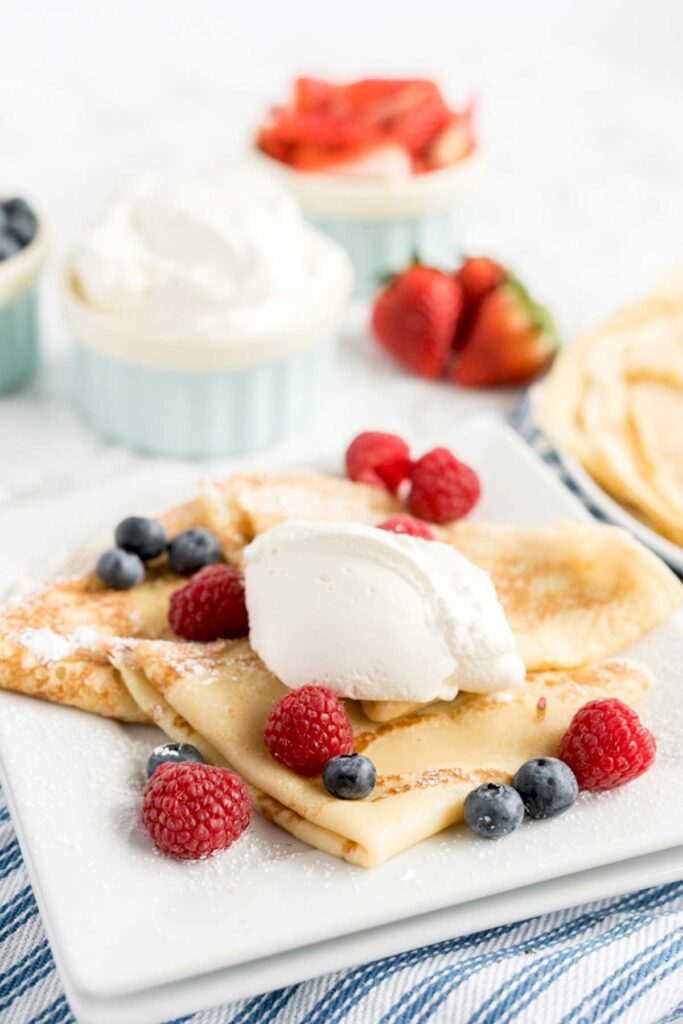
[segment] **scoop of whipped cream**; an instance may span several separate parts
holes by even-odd
[[[181,334],[219,336],[235,331],[276,328],[291,321],[301,309],[314,310],[320,294],[330,304],[324,281],[339,265],[330,257],[335,245],[305,224],[296,202],[281,185],[257,169],[246,167],[175,182],[148,177],[137,182],[93,227],[73,257],[72,265],[82,297],[97,309],[140,325]]]
[[[292,689],[308,684],[326,685],[342,696],[356,699],[421,702],[453,698],[460,689],[485,693],[511,688],[524,682],[524,666],[515,651],[514,640],[490,577],[450,546],[356,524],[291,521],[263,533],[245,551],[245,577],[251,644],[269,669]]]

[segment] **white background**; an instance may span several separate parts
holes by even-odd
[[[10,573],[40,548],[36,533],[50,503],[72,487],[89,488],[118,477],[124,493],[138,476],[165,475],[169,468],[100,444],[79,422],[73,406],[68,340],[56,304],[54,282],[58,264],[102,203],[131,177],[148,168],[187,169],[222,161],[241,151],[266,103],[282,96],[288,79],[299,71],[342,77],[375,73],[422,74],[437,77],[454,102],[477,93],[486,175],[468,210],[462,245],[504,257],[553,310],[566,339],[647,288],[681,256],[683,233],[683,4],[675,0],[595,0],[591,2],[421,0],[417,3],[347,0],[341,3],[192,0],[90,0],[3,0],[0,4],[0,192],[22,192],[38,203],[50,227],[52,256],[44,282],[44,366],[38,381],[22,395],[0,399],[0,534],[4,517],[25,509],[25,530],[0,545],[0,573]],[[446,431],[456,418],[478,407],[510,408],[516,396],[475,395],[407,378],[378,356],[361,330],[349,335],[323,430],[340,447],[358,427],[402,427],[407,433]],[[304,441],[289,450],[304,459]]]

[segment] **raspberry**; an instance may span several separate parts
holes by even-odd
[[[395,494],[404,479],[409,476],[412,465],[408,446],[401,438],[393,434],[378,432],[364,432],[357,436],[348,447],[345,458],[346,462],[347,475],[352,480],[386,488]]]
[[[436,448],[425,455],[414,464],[412,475],[412,485],[408,500],[409,509],[415,516],[433,523],[443,524],[462,517],[476,505],[481,493],[480,483],[477,474],[467,465],[459,461],[446,448]]]
[[[343,706],[335,694],[327,688],[307,685],[286,694],[271,709],[264,731],[264,740],[271,754],[277,759],[300,775],[309,776],[319,774],[330,759],[353,751],[353,735],[352,728]]]
[[[436,539],[433,533],[425,523],[406,513],[393,516],[378,526],[379,529],[432,541]]]
[[[146,785],[143,796],[142,820],[155,844],[161,851],[183,859],[203,859],[228,848],[250,824],[251,802],[245,786],[240,777],[228,769],[190,762],[177,763],[166,762],[159,765]]]
[[[168,621],[175,634],[187,640],[206,642],[217,639],[248,636],[249,626],[245,597],[243,572],[224,563],[207,566],[198,572],[185,584],[173,593],[170,603]]]
[[[617,698],[593,700],[584,705],[574,716],[567,731],[560,742],[558,757],[572,769],[581,789],[592,790],[615,788],[633,780],[645,772],[655,760],[656,742],[650,731],[644,727],[635,711]]]

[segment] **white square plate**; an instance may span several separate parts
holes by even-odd
[[[679,613],[631,649],[654,670],[658,682],[643,711],[659,742],[658,762],[646,776],[618,792],[581,798],[561,819],[528,824],[500,843],[486,843],[456,826],[372,871],[357,868],[312,850],[258,816],[252,828],[231,850],[204,864],[177,863],[155,854],[137,822],[145,759],[160,735],[153,728],[129,727],[8,693],[0,693],[0,759],[8,798],[51,942],[70,1000],[80,1019],[94,1024],[152,1022],[220,1001],[246,996],[327,970],[587,898],[606,895],[680,874],[682,857],[673,848],[683,842],[683,718],[679,674],[683,651],[683,618]],[[475,518],[532,526],[586,517],[585,511],[515,434],[498,422],[480,418],[444,439],[481,474],[484,490]],[[62,513],[99,528],[108,495],[100,490],[92,508],[61,502]],[[658,851],[668,852],[605,874],[585,871]],[[140,509],[142,496],[128,495],[128,508]],[[156,498],[161,508],[171,498],[167,489]],[[50,536],[59,536],[59,521],[49,521]],[[536,884],[585,872],[546,887]],[[534,885],[526,896],[513,890]]]

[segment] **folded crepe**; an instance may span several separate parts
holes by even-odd
[[[12,690],[123,721],[142,722],[148,719],[131,698],[106,653],[112,637],[173,637],[167,621],[170,593],[183,582],[178,577],[161,573],[128,591],[107,590],[93,576],[58,581],[34,595],[11,601],[0,614],[0,689]]]
[[[192,741],[209,761],[234,768],[248,784],[255,807],[264,815],[310,845],[361,866],[370,868],[462,819],[464,799],[473,787],[487,781],[508,781],[520,764],[534,756],[553,755],[574,713],[591,698],[617,697],[635,706],[651,684],[649,670],[631,660],[613,658],[577,669],[530,674],[524,685],[503,695],[463,695],[449,703],[438,703],[388,724],[371,723],[355,701],[344,702],[354,730],[355,750],[371,757],[378,771],[377,787],[366,801],[342,801],[329,796],[319,778],[303,778],[282,765],[268,752],[263,739],[264,724],[271,708],[287,689],[266,669],[245,639],[204,645],[154,641],[127,641],[113,646],[112,659],[134,700],[174,739]]]
[[[454,545],[475,564],[490,572],[516,639],[520,655],[529,671],[577,666],[615,654],[662,621],[682,602],[683,587],[665,565],[623,531],[606,526],[569,524],[538,530],[462,522],[438,531],[441,539]],[[185,581],[164,568],[156,568],[140,586],[124,592],[106,590],[94,577],[58,581],[0,611],[0,686],[126,721],[145,720],[116,673],[106,661],[105,640],[115,637],[172,638],[167,622],[169,596]],[[169,511],[162,518],[171,537],[195,525],[214,529],[231,559],[239,562],[244,545],[256,535],[285,518],[310,517],[377,523],[397,508],[394,498],[382,490],[331,477],[303,473],[274,476],[235,476],[220,484],[207,485],[199,498]],[[388,720],[410,712],[417,706],[383,702],[366,702],[365,713],[375,720]]]
[[[649,526],[678,544],[683,544],[683,281],[676,279],[568,347],[557,360],[549,376],[534,392],[534,413],[539,424],[564,451],[576,458],[603,488]]]

